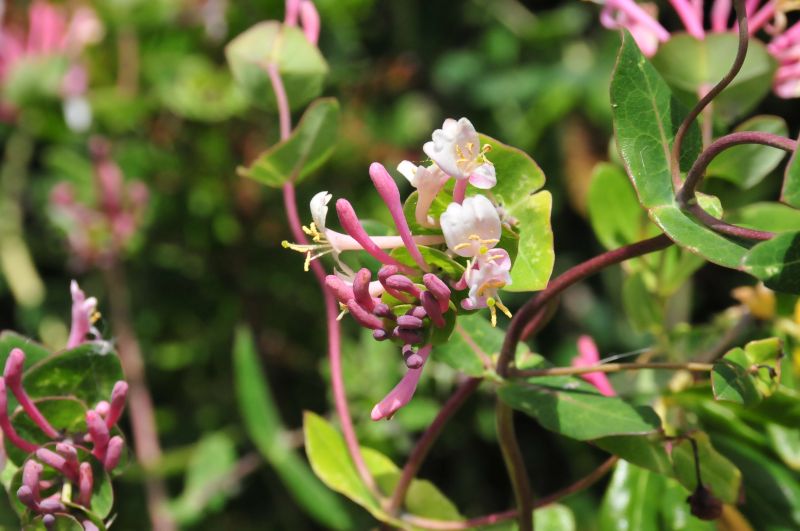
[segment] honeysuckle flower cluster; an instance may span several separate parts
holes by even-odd
[[[777,60],[779,65],[774,78],[773,89],[777,96],[788,99],[800,97],[800,22],[788,25],[787,13],[800,9],[800,3],[795,0],[747,0],[745,4],[750,36],[763,31],[770,39],[767,50]],[[660,44],[669,40],[672,34],[659,23],[656,4],[647,2],[638,3],[634,0],[593,0],[603,5],[600,15],[601,24],[610,29],[628,29],[644,54],[650,56],[655,54]],[[699,40],[704,39],[707,33],[722,33],[736,31],[736,23],[732,14],[732,0],[713,0],[709,14],[708,30],[705,25],[704,14],[705,3],[701,0],[669,0],[671,5],[681,20],[688,34]]]
[[[23,373],[26,356],[22,348],[13,348],[8,356],[0,383],[0,429],[5,440],[29,455],[22,467],[22,484],[16,492],[18,499],[34,513],[43,516],[43,522],[48,529],[55,523],[55,515],[68,512],[69,503],[90,509],[95,479],[89,454],[100,463],[105,471],[111,471],[118,466],[125,444],[122,436],[111,434],[124,410],[128,388],[126,381],[116,381],[108,401],[101,401],[85,413],[85,432],[67,432],[54,428],[25,390],[23,383]],[[71,286],[73,299],[72,326],[67,348],[73,348],[95,339],[93,324],[97,317],[95,297],[87,298],[74,280]],[[51,442],[41,444],[27,440],[18,433],[12,422],[8,406],[8,390],[15,396],[21,410]],[[86,531],[98,530],[96,525],[87,518],[81,522]]]
[[[389,211],[397,232],[397,236],[370,236],[349,201],[343,198],[336,201],[336,211],[343,233],[330,229],[326,223],[331,194],[323,191],[313,196],[310,205],[313,222],[304,229],[314,242],[305,245],[283,242],[283,246],[306,254],[306,270],[314,259],[331,254],[336,264],[335,273],[327,276],[326,284],[338,301],[343,315],[348,314],[360,325],[372,331],[374,339],[397,341],[408,371],[401,381],[373,410],[371,416],[375,420],[390,417],[410,400],[432,348],[432,335],[439,329],[445,329],[458,311],[458,304],[464,310],[489,309],[492,325],[496,324],[498,310],[510,317],[510,312],[499,298],[499,290],[510,284],[511,259],[507,250],[499,247],[503,224],[498,208],[484,192],[498,183],[495,166],[487,156],[490,146],[481,144],[479,135],[468,118],[446,120],[423,147],[429,163],[418,165],[405,160],[397,168],[417,192],[413,223],[424,228],[425,234],[413,234],[405,215],[399,189],[389,172],[378,162],[369,167],[370,178]],[[460,278],[449,278],[426,260],[423,250],[428,247],[438,248],[465,268]],[[364,267],[355,272],[339,257],[344,251],[364,251],[382,264],[376,275]],[[436,198],[450,200],[447,207],[439,216],[431,210]],[[406,253],[390,253],[402,247]]]
[[[61,81],[60,91],[63,102],[63,110],[66,123],[72,129],[79,132],[87,131],[91,123],[91,110],[86,95],[88,84],[88,74],[80,59],[80,54],[86,46],[99,42],[104,34],[103,26],[92,8],[86,5],[77,6],[68,18],[61,7],[39,0],[31,3],[28,9],[28,26],[26,31],[8,24],[0,26],[0,84],[4,84],[13,74],[15,69],[27,62],[50,58],[62,57],[70,63]],[[4,101],[0,109],[3,119],[12,120],[17,110],[11,105]]]
[[[50,203],[56,223],[61,226],[66,234],[72,255],[78,267],[107,266],[117,257],[135,234],[141,223],[149,195],[147,187],[140,181],[125,182],[120,168],[111,157],[110,143],[100,138],[93,138],[90,142],[90,150],[93,156],[96,195],[96,205],[89,206],[79,201],[71,184],[64,182],[58,184],[51,190]]]

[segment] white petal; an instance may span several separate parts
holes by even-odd
[[[327,205],[333,196],[326,191],[322,191],[313,196],[310,202],[310,208],[313,220],[317,229],[322,233],[326,227],[326,220],[328,209]]]
[[[494,165],[491,163],[484,163],[472,172],[469,178],[469,182],[475,187],[481,189],[489,189],[496,185],[496,174]]]
[[[404,160],[398,165],[397,170],[400,173],[407,179],[412,186],[417,187],[416,181],[416,177],[418,169],[418,166],[407,160]]]

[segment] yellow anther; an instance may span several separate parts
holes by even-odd
[[[454,252],[462,249],[471,247],[473,244],[470,242],[465,242],[463,243],[458,244],[453,248]]]
[[[99,321],[102,317],[101,313],[99,311],[95,311],[91,314],[90,319],[90,323],[93,325]]]
[[[479,249],[479,253],[482,254],[486,254],[488,251],[489,250],[488,247],[484,246],[481,246]]]
[[[496,327],[497,321],[496,309],[495,308],[496,303],[495,299],[490,297],[486,301],[490,311],[491,317],[491,323],[492,327]]]

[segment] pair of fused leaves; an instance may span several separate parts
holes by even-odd
[[[776,290],[798,291],[798,283],[792,280],[791,272],[799,268],[797,241],[786,234],[758,245],[751,250],[749,245],[714,232],[680,209],[675,200],[671,177],[670,154],[675,133],[686,113],[686,109],[656,69],[642,54],[629,35],[623,36],[623,42],[611,86],[611,96],[616,136],[619,150],[640,202],[648,211],[650,218],[677,244],[714,263],[731,268],[745,270],[764,280]],[[681,157],[681,169],[686,170],[699,154],[701,147],[699,131],[695,123],[689,130],[684,141]]]
[[[102,400],[108,400],[115,383],[124,379],[122,369],[116,354],[106,342],[90,342],[71,350],[53,353],[43,346],[10,331],[5,331],[0,336],[0,364],[4,365],[12,349],[21,348],[26,356],[23,385],[29,395],[54,428],[68,435],[87,432],[85,418],[87,410]],[[113,494],[110,477],[101,464],[87,450],[79,448],[80,460],[91,462],[95,479],[91,508],[69,507],[82,519],[89,519],[101,529],[105,529],[103,520],[109,516],[113,507]],[[5,440],[5,451],[8,459],[3,477],[7,480],[4,484],[12,505],[21,518],[24,525],[37,525],[35,516],[16,498],[16,491],[22,483],[22,465],[29,456]],[[9,411],[12,425],[20,436],[39,445],[50,445],[54,444],[17,405],[13,395],[9,395]],[[65,515],[61,519],[68,529],[73,519]],[[121,435],[119,429],[115,427],[113,435]]]
[[[776,390],[780,377],[780,362],[782,355],[782,346],[778,337],[750,342],[743,348],[735,348],[726,353],[722,358],[715,363],[712,372],[712,385],[715,398],[719,400],[729,401],[748,406],[755,405],[765,398],[770,396]]]

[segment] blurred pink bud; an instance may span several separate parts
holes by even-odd
[[[396,266],[401,271],[407,273],[413,273],[413,269],[399,262],[384,251],[372,240],[364,229],[350,202],[345,199],[339,199],[336,203],[336,209],[341,224],[343,228],[365,251],[383,264]]]
[[[25,354],[20,348],[14,348],[7,359],[4,371],[4,382],[15,396],[25,412],[44,433],[53,440],[59,436],[58,431],[54,429],[41,413],[25,391],[22,385],[22,376],[25,359]]]
[[[39,448],[36,444],[31,443],[21,438],[11,424],[8,415],[8,401],[6,385],[4,378],[0,378],[0,429],[5,437],[13,444],[22,450],[27,453],[31,453],[35,451]]]
[[[286,0],[285,5],[285,16],[284,23],[288,26],[296,26],[298,21],[300,6],[302,0]]]
[[[102,462],[106,455],[106,450],[109,440],[109,430],[101,416],[96,411],[90,410],[86,412],[86,418],[87,430],[91,438],[93,445],[92,454]]]
[[[427,344],[416,352],[421,357],[422,362],[418,368],[409,369],[399,383],[373,409],[371,413],[371,419],[374,421],[391,418],[397,411],[408,403],[413,396],[419,381],[425,363],[430,353],[432,346]]]
[[[111,395],[110,409],[105,422],[109,430],[116,424],[121,416],[124,409],[129,386],[125,381],[117,381],[114,386]]]
[[[31,54],[47,54],[62,51],[66,34],[66,26],[65,19],[56,7],[46,2],[37,0],[33,2],[28,12],[29,16],[29,26],[27,50]]]
[[[25,359],[25,355],[23,351],[17,347],[11,350],[6,362],[3,375],[7,385],[13,389],[13,388],[21,383],[23,370]]]
[[[86,508],[90,507],[91,503],[93,484],[93,474],[91,464],[87,462],[80,463],[78,484],[79,488],[78,503]]]
[[[316,46],[318,42],[321,24],[319,14],[313,2],[309,0],[302,0],[299,13],[301,25],[308,41],[312,44]]]
[[[103,401],[98,402],[94,409],[96,411],[105,418],[109,414],[110,405],[108,401],[103,400]]]
[[[43,513],[49,513],[64,512],[66,511],[65,507],[61,501],[57,499],[51,497],[43,500],[39,503],[39,511]],[[60,492],[56,494],[60,497]]]
[[[587,367],[594,366],[599,364],[599,353],[596,345],[593,339],[587,335],[581,335],[578,340],[578,349],[579,355],[573,359],[572,366],[577,367]],[[605,396],[615,396],[615,392],[608,379],[605,373],[600,372],[583,374],[580,376],[593,385]]]
[[[103,462],[106,471],[111,471],[118,465],[124,446],[124,440],[119,436],[114,436],[109,441],[107,448],[106,456]]]
[[[39,482],[43,468],[41,464],[29,458],[25,463],[23,467],[22,480],[22,484],[29,488],[34,498],[39,498]]]
[[[35,496],[30,487],[26,485],[22,485],[17,491],[17,496],[20,501],[29,508],[34,511],[38,511],[37,495]]]

